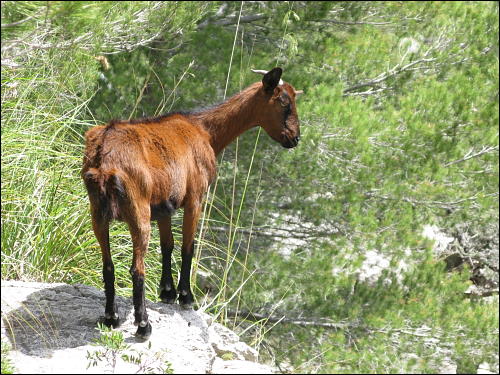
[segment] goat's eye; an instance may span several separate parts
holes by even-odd
[[[282,98],[281,97],[279,101],[282,107],[285,107],[290,106],[290,104],[288,100]]]
[[[282,104],[284,108],[285,119],[286,118],[291,114],[291,107],[290,103],[288,103],[285,105]]]

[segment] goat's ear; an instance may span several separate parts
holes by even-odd
[[[262,80],[263,86],[265,91],[267,92],[271,92],[277,87],[280,82],[280,80],[282,73],[282,69],[278,67],[276,67],[270,71],[265,74]]]
[[[303,90],[295,90],[294,92],[296,97],[301,96],[299,95],[303,94]]]

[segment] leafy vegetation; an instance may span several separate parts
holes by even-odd
[[[13,374],[15,371],[15,369],[10,358],[8,358],[8,355],[11,348],[10,345],[2,340],[1,345],[1,373],[4,374]]]
[[[127,362],[137,366],[136,373],[154,373],[169,374],[173,373],[170,362],[166,361],[163,357],[162,353],[157,353],[146,360],[144,359],[145,353],[131,348],[130,345],[126,344],[123,335],[121,331],[109,328],[102,324],[98,324],[98,328],[100,335],[93,344],[98,349],[91,352],[87,351],[87,356],[88,364],[87,369],[92,366],[96,366],[98,362],[104,361],[114,374],[117,368],[117,364],[121,361]],[[149,354],[151,351],[151,342],[149,342],[147,349]]]
[[[208,196],[198,241],[194,275],[198,302],[260,349],[260,354],[285,371],[308,372],[439,372],[444,363],[456,364],[458,372],[473,372],[485,361],[498,370],[498,297],[476,298],[463,294],[477,278],[475,265],[495,248],[498,269],[498,242],[480,241],[469,258],[478,259],[450,272],[444,259],[422,235],[423,225],[434,224],[450,235],[459,231],[479,240],[498,234],[498,2],[111,2],[2,2],[2,6],[2,274],[4,278],[89,284],[102,289],[100,250],[91,230],[87,198],[79,176],[85,130],[113,118],[131,118],[202,107],[218,103],[258,79],[250,70],[282,66],[285,80],[305,92],[297,101],[303,139],[297,148],[287,152],[255,128],[243,135],[219,157],[219,175]],[[116,222],[110,230],[118,294],[131,295],[129,270],[131,244],[126,226]],[[146,296],[155,301],[161,271],[158,231],[154,228],[147,263]],[[359,272],[375,249],[390,265],[373,284],[362,279]],[[181,214],[173,217],[175,242],[180,240]],[[180,254],[174,253],[174,274],[180,269]],[[457,240],[452,245],[466,252],[465,244]]]

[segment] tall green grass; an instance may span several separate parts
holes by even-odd
[[[2,231],[1,235],[2,253],[2,274],[4,278],[48,282],[84,283],[102,289],[102,270],[100,249],[91,229],[88,198],[80,176],[84,143],[83,132],[98,123],[88,105],[95,93],[100,66],[92,54],[82,50],[48,49],[30,52],[19,67],[2,67]],[[201,308],[224,318],[224,311],[230,302],[241,297],[242,288],[253,274],[236,256],[234,245],[244,201],[236,209],[234,200],[236,185],[233,183],[231,204],[217,197],[216,187],[207,198],[205,212],[201,221],[192,275],[195,295]],[[110,229],[112,255],[115,265],[117,294],[131,296],[132,288],[129,272],[131,261],[131,240],[126,224],[114,222]],[[146,295],[150,300],[158,301],[157,290],[161,274],[161,256],[158,231],[153,222],[149,251],[146,257]],[[176,246],[173,256],[173,277],[180,272],[180,252],[182,215],[176,214],[173,218],[173,230]],[[185,67],[184,73],[171,88],[166,87],[162,98],[157,98],[162,108],[171,108],[175,100],[175,93],[192,64]],[[244,270],[239,286],[228,288],[228,276],[235,262]],[[206,290],[201,290],[196,282],[198,270],[210,275],[211,294],[205,297]],[[212,223],[217,226],[228,226],[232,231],[225,240],[210,230]],[[131,115],[135,112],[143,96],[138,92]],[[212,210],[218,212],[218,219],[211,219]],[[244,191],[248,188],[250,169],[247,176]],[[234,182],[237,176],[237,168],[234,168]]]
[[[2,185],[2,277],[51,281],[67,278],[72,264],[79,263],[88,256],[84,250],[91,240],[86,227],[88,223],[87,215],[83,215],[86,204],[79,177],[83,139],[81,130],[89,126],[89,122],[82,120],[87,100],[76,100],[75,92],[68,90],[58,92],[58,85],[54,81],[57,77],[41,75],[40,69],[27,66],[12,72],[4,70],[2,74]],[[78,76],[74,79],[86,79],[87,77]],[[54,58],[68,58],[63,55]]]

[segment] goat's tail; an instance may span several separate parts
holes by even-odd
[[[89,196],[91,202],[92,210],[95,214],[99,214],[105,220],[121,219],[120,205],[122,206],[121,202],[127,197],[126,190],[121,176],[121,172],[115,169],[104,170],[95,168],[89,168],[82,176],[86,186]]]

